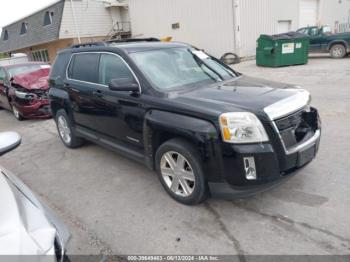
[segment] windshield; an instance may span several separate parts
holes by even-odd
[[[164,49],[141,52],[130,54],[133,60],[150,82],[158,89],[162,91],[166,91],[172,89],[179,89],[195,87],[222,81],[236,77],[235,72],[215,59],[210,57],[201,51],[185,48],[167,48],[169,49]]]
[[[41,69],[51,68],[50,67],[49,65],[41,64],[36,64],[34,65],[26,65],[10,68],[9,67],[8,71],[10,78],[17,75],[22,74],[26,74],[37,71]]]

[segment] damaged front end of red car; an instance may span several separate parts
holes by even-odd
[[[11,88],[9,91],[10,102],[14,112],[18,113],[21,118],[36,119],[43,119],[50,118],[51,114],[49,105],[48,92],[49,87],[48,83],[48,79],[50,72],[50,66],[46,66],[38,70],[29,73],[21,74],[14,76],[11,80]]]

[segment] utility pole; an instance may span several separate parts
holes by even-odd
[[[78,43],[81,44],[81,40],[78,26],[76,18],[75,8],[74,7],[73,0],[70,0],[71,4],[71,6],[73,18],[74,23],[75,27],[76,34],[78,39]]]

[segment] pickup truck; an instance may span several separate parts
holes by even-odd
[[[309,51],[314,53],[321,52],[329,52],[333,58],[343,58],[350,53],[350,32],[346,33],[340,33],[336,34],[332,32],[331,28],[328,26],[317,27],[316,25],[311,27],[306,27],[298,29],[297,32],[305,34],[310,37],[310,47]]]
[[[170,196],[184,204],[197,204],[205,200],[206,196],[229,197],[240,197],[263,191],[277,185],[294,174],[314,158],[318,150],[321,133],[321,123],[316,109],[310,105],[311,97],[307,91],[295,86],[250,77],[240,74],[217,59],[189,45],[181,43],[161,43],[151,39],[137,40],[122,42],[112,41],[79,45],[59,52],[49,78],[50,89],[49,94],[51,110],[57,125],[58,133],[64,145],[70,148],[76,148],[82,145],[85,139],[109,148],[145,165],[158,174],[161,184]],[[101,166],[101,172],[108,166]],[[133,184],[125,185],[132,188]]]

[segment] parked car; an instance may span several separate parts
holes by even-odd
[[[24,118],[37,119],[50,118],[51,114],[49,109],[48,90],[48,78],[51,66],[45,63],[30,62],[28,63],[18,64],[12,65],[0,66],[0,107],[12,111],[17,120],[23,120]]]
[[[305,34],[310,37],[310,43],[309,52],[324,52],[328,53],[334,58],[342,58],[346,56],[346,55],[350,53],[350,32],[346,33],[342,33],[334,34],[329,26],[323,26],[321,27],[314,26],[310,27],[306,27],[298,29],[297,32]]]
[[[70,233],[66,227],[54,214],[51,210],[39,201],[27,186],[14,175],[0,166],[0,256],[31,256],[30,261],[65,261],[65,247],[70,237]],[[14,149],[20,144],[21,138],[17,133],[11,132],[0,132],[0,156]],[[44,254],[48,259],[42,259],[35,260],[32,256],[43,256]],[[21,261],[28,260],[19,258],[15,261]]]
[[[283,181],[312,160],[318,151],[321,132],[320,118],[316,109],[310,106],[310,93],[295,86],[245,76],[233,70],[219,60],[186,44],[148,41],[134,43],[130,41],[126,43],[110,42],[82,45],[65,50],[59,53],[50,76],[50,105],[62,141],[69,149],[81,146],[84,138],[122,153],[156,171],[163,186],[170,196],[183,204],[197,204],[204,200],[208,195],[224,197],[240,197],[263,191]]]
[[[0,59],[0,66],[10,65],[17,64],[22,64],[28,62],[29,62],[28,57],[26,54],[20,53],[16,53],[18,54],[12,54],[11,57],[8,57]]]

